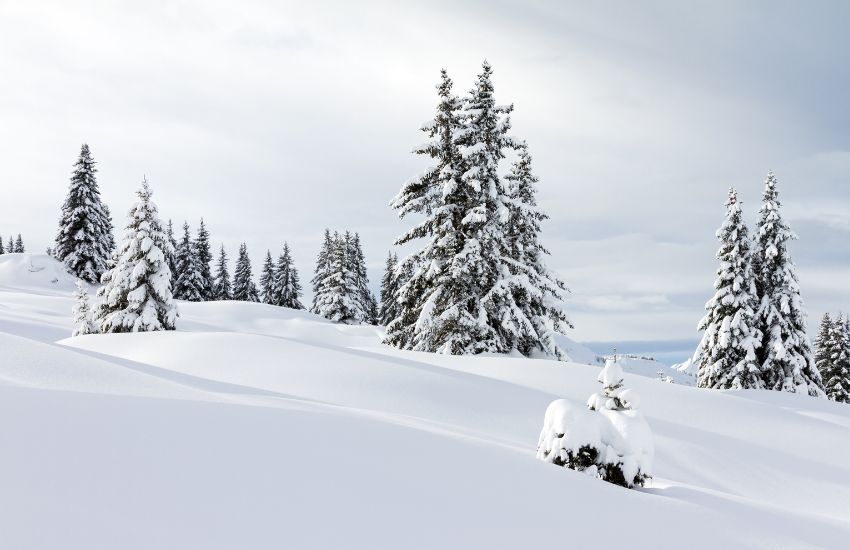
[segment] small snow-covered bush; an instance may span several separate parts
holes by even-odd
[[[624,388],[622,368],[614,360],[608,360],[598,379],[603,385],[602,392],[593,395],[589,398],[586,409],[564,399],[553,401],[547,409],[538,445],[537,455],[539,459],[586,473],[624,487],[642,486],[650,476],[654,451],[653,438],[650,428],[637,409],[640,404],[639,395],[633,390]]]
[[[97,333],[97,329],[92,320],[91,309],[89,303],[89,295],[83,283],[78,280],[76,284],[76,290],[74,295],[75,301],[72,311],[74,318],[74,324],[72,334],[73,337]]]

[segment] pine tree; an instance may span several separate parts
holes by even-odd
[[[317,256],[316,265],[314,276],[311,281],[313,292],[312,304],[310,310],[312,313],[319,314],[319,303],[324,300],[325,290],[324,284],[331,272],[331,259],[333,243],[330,230],[325,228],[323,243]]]
[[[22,238],[21,234],[19,233],[16,240],[14,244],[14,252],[17,253],[24,253],[25,251],[25,247]]]
[[[101,275],[107,270],[114,246],[111,217],[109,211],[101,201],[100,193],[95,175],[97,171],[87,144],[83,144],[72,175],[68,194],[62,207],[58,233],[55,240],[54,253],[56,259],[63,262],[72,274],[90,283],[99,282]]]
[[[72,309],[74,320],[74,324],[72,334],[73,337],[96,333],[97,330],[93,322],[88,293],[84,283],[78,280],[76,284],[76,288],[74,296],[75,303]]]
[[[538,179],[531,170],[531,157],[526,143],[522,142],[518,148],[519,156],[506,177],[508,218],[505,228],[508,249],[502,252],[507,259],[510,287],[515,308],[512,312],[510,321],[502,323],[503,336],[512,348],[527,356],[537,353],[547,357],[562,359],[566,357],[555,339],[555,334],[563,334],[572,326],[565,313],[563,304],[569,291],[564,283],[545,265],[544,256],[550,253],[538,242],[542,222],[549,217],[537,207],[536,195]]]
[[[173,293],[174,298],[194,302],[203,301],[204,283],[202,278],[199,254],[196,243],[191,240],[189,224],[184,222],[183,228],[184,234],[175,254],[177,275]]]
[[[260,294],[262,302],[268,304],[275,304],[274,282],[275,276],[275,265],[272,259],[271,253],[268,249],[264,262],[263,267],[259,281],[260,283]]]
[[[810,343],[807,335],[804,304],[801,296],[795,266],[787,249],[787,241],[797,238],[781,217],[776,178],[771,171],[767,177],[759,219],[756,251],[758,268],[756,285],[759,292],[758,328],[762,336],[762,343],[759,353],[763,382],[767,389],[801,393],[821,397],[825,396],[820,375],[815,366]]]
[[[2,236],[0,236],[0,255],[4,254],[5,253],[5,249],[4,244],[2,238]]]
[[[151,200],[152,192],[146,178],[137,194],[139,200],[130,212],[124,239],[115,256],[115,265],[102,276],[103,285],[98,292],[101,302],[96,308],[94,319],[99,331],[104,333],[173,330],[177,316],[177,310],[171,295],[170,273],[165,259],[170,247],[158,216],[156,206]]]
[[[360,300],[361,296],[351,267],[352,241],[350,234],[340,235],[336,233],[331,241],[328,270],[328,274],[320,285],[322,293],[316,303],[316,313],[332,321],[342,323],[351,324],[360,322],[362,313]]]
[[[7,248],[7,252],[10,253],[14,253],[15,251],[15,244],[12,236],[10,235],[8,242]]]
[[[716,256],[719,261],[714,295],[705,306],[707,313],[700,322],[699,329],[705,331],[701,344],[698,386],[706,388],[727,389],[759,389],[764,387],[755,349],[761,345],[761,335],[757,328],[756,312],[758,305],[751,261],[751,245],[746,225],[742,217],[741,205],[734,189],[730,189],[726,204],[727,210],[725,219],[716,235],[721,244]]]
[[[396,244],[403,244],[420,237],[428,241],[410,260],[417,268],[398,298],[403,312],[387,329],[386,341],[396,347],[456,354],[510,351],[512,344],[501,331],[518,309],[513,301],[508,264],[503,252],[508,249],[504,229],[507,213],[505,189],[499,175],[499,163],[505,156],[505,149],[517,146],[508,135],[512,106],[497,106],[494,99],[490,65],[485,61],[476,85],[460,113],[460,102],[451,92],[452,84],[444,70],[438,92],[441,100],[435,120],[422,127],[432,140],[414,152],[432,156],[438,163],[423,175],[407,183],[391,204],[403,217],[411,212],[423,212],[427,219],[396,240]]]
[[[303,305],[300,301],[301,290],[302,291],[298,274],[296,269],[292,262],[291,253],[288,243],[284,243],[283,251],[279,256],[274,270],[273,291],[274,304],[283,307],[295,309],[304,309]]]
[[[212,292],[212,300],[232,300],[232,289],[227,266],[227,257],[223,243],[220,248],[220,252],[216,266],[216,270],[215,279]]]
[[[251,302],[260,302],[259,298],[258,291],[252,277],[252,270],[246,244],[241,243],[234,273],[233,288],[233,300]]]
[[[816,347],[815,362],[824,383],[827,397],[836,402],[850,403],[850,326],[846,317],[840,316],[833,320],[826,313],[821,323],[820,330],[816,340]]]
[[[166,255],[166,261],[171,272],[172,281],[172,288],[174,288],[178,271],[176,256],[178,248],[178,244],[175,237],[173,227],[172,221],[170,218],[167,223],[166,232],[167,239],[171,246],[171,252]]]
[[[386,259],[384,275],[382,276],[380,295],[381,304],[379,318],[380,325],[386,326],[400,315],[400,307],[396,301],[399,288],[398,283],[399,279],[396,272],[398,265],[398,259],[397,255],[390,251]]]
[[[357,297],[358,309],[357,317],[359,322],[370,324],[377,324],[378,311],[377,302],[369,287],[368,275],[365,261],[365,257],[360,240],[359,234],[355,233],[353,237],[349,237],[350,249],[349,248],[350,259],[349,263],[351,267],[354,291]]]
[[[209,237],[209,233],[206,228],[203,218],[201,218],[195,244],[199,269],[202,292],[201,301],[212,300],[212,290],[214,282],[211,269],[212,255]]]

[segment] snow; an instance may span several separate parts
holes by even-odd
[[[731,391],[704,390],[625,372],[625,385],[641,395],[641,413],[655,436],[653,478],[644,489],[628,490],[534,459],[542,420],[549,403],[564,398],[583,414],[586,397],[599,389],[600,366],[499,356],[465,357],[403,351],[381,345],[378,327],[334,324],[309,313],[255,303],[225,302],[181,303],[177,331],[71,337],[74,280],[62,276],[60,263],[32,254],[33,272],[25,255],[6,254],[0,257],[0,523],[3,547],[19,549],[280,548],[529,548],[563,540],[576,549],[600,547],[670,549],[845,548],[850,529],[850,406],[798,394],[753,390]]]

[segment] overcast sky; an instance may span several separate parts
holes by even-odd
[[[0,235],[21,232],[30,248],[41,252],[52,240],[73,162],[86,141],[98,163],[100,188],[120,228],[143,174],[150,179],[162,215],[179,223],[205,218],[216,247],[222,241],[232,255],[244,239],[255,262],[288,239],[306,282],[325,226],[361,232],[374,283],[393,239],[407,226],[385,205],[405,181],[428,165],[409,151],[425,139],[417,128],[434,113],[439,68],[447,68],[459,94],[470,88],[485,57],[493,64],[497,102],[514,104],[514,136],[528,140],[540,182],[540,205],[551,215],[542,239],[552,252],[550,263],[572,287],[573,338],[585,341],[652,341],[648,348],[697,339],[695,326],[712,291],[716,229],[722,220],[727,187],[737,186],[749,219],[754,223],[766,171],[776,171],[786,216],[801,238],[792,247],[813,326],[824,310],[850,310],[850,2],[529,2],[247,2],[191,1],[103,2],[0,1]]]

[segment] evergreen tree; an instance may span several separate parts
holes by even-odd
[[[303,305],[300,301],[300,296],[302,291],[298,274],[291,257],[291,252],[287,242],[285,242],[282,254],[278,258],[274,273],[273,290],[274,304],[283,307],[295,309],[304,309]]]
[[[776,177],[770,172],[767,177],[758,226],[758,237],[756,250],[758,271],[756,275],[760,301],[758,312],[758,328],[762,336],[762,343],[759,353],[763,382],[767,389],[801,393],[821,397],[825,396],[820,375],[815,366],[810,343],[807,335],[804,304],[801,296],[795,266],[787,249],[787,241],[797,238],[780,215]]]
[[[114,235],[114,226],[110,208],[106,203],[102,203],[107,229],[106,233],[107,239],[106,241],[107,245],[108,255],[107,264],[108,268],[112,268],[113,257],[116,247],[116,243]]]
[[[97,330],[93,322],[88,293],[84,283],[78,280],[76,284],[76,288],[74,296],[75,303],[72,309],[74,320],[74,324],[72,333],[72,337],[96,333]]]
[[[209,233],[205,226],[203,218],[201,218],[195,244],[199,268],[202,291],[202,296],[201,300],[204,301],[212,299],[212,290],[214,282],[211,267],[212,257]]]
[[[275,302],[274,288],[275,270],[275,265],[272,259],[271,253],[267,249],[267,254],[264,261],[263,267],[259,281],[260,283],[260,290],[262,302],[268,304],[274,304]]]
[[[375,298],[369,287],[368,275],[365,261],[365,257],[360,240],[359,234],[355,233],[349,240],[350,246],[350,263],[352,274],[354,288],[357,298],[359,311],[357,315],[359,322],[370,324],[376,324],[378,321],[378,306]]]
[[[16,240],[14,244],[14,252],[17,253],[24,253],[25,251],[25,247],[22,238],[21,234],[19,233]]]
[[[259,302],[259,298],[258,291],[252,277],[252,270],[246,244],[241,243],[234,273],[233,288],[233,299],[238,301]]]
[[[349,324],[360,322],[362,312],[360,300],[361,296],[355,282],[354,273],[351,268],[352,242],[350,234],[340,235],[336,233],[331,241],[328,273],[321,285],[322,293],[316,304],[316,313],[332,321]]]
[[[10,235],[8,242],[7,249],[7,253],[12,253],[16,252],[15,248],[15,244],[12,236]]]
[[[311,281],[313,292],[312,304],[310,310],[312,313],[319,314],[319,303],[324,301],[325,291],[324,284],[331,272],[331,259],[333,243],[329,229],[325,228],[323,243],[317,256],[316,265],[313,279]]]
[[[5,253],[5,249],[4,244],[2,238],[2,236],[0,236],[0,255],[4,254]]]
[[[716,235],[721,244],[716,256],[719,261],[716,280],[714,285],[716,292],[706,305],[707,313],[698,326],[705,331],[701,344],[698,386],[706,388],[727,389],[764,388],[755,349],[761,344],[761,335],[757,328],[756,312],[758,305],[751,261],[751,246],[746,225],[742,217],[741,206],[734,189],[729,189],[726,217]]]
[[[826,394],[829,399],[839,402],[850,403],[850,329],[847,318],[840,316],[833,320],[826,313],[821,323],[820,330],[816,340],[816,347],[815,362],[824,382]]]
[[[173,227],[172,220],[169,218],[166,229],[166,237],[171,246],[171,252],[166,255],[166,261],[171,272],[172,282],[172,288],[174,288],[178,271],[176,256],[178,248],[178,244],[175,237]]]
[[[94,319],[99,331],[104,333],[173,330],[177,316],[177,310],[171,295],[170,273],[165,258],[170,248],[157,213],[157,207],[151,200],[152,192],[146,178],[137,194],[139,200],[130,212],[124,239],[115,256],[115,265],[102,276],[103,285],[98,292],[101,302],[96,308]]]
[[[513,299],[508,259],[503,255],[508,248],[504,227],[507,210],[505,189],[498,170],[506,148],[517,146],[509,136],[511,106],[496,106],[491,79],[492,70],[486,60],[476,85],[460,113],[461,102],[451,93],[452,84],[444,70],[438,92],[441,100],[434,120],[422,127],[432,140],[414,151],[431,157],[438,163],[423,175],[407,183],[391,204],[403,217],[411,212],[423,212],[427,219],[396,240],[397,245],[419,238],[428,239],[424,246],[409,259],[416,269],[398,297],[403,314],[388,326],[386,341],[395,346],[409,349],[457,354],[510,351],[512,344],[502,330],[513,321],[518,309]]]
[[[396,272],[398,265],[398,256],[392,252],[389,252],[386,261],[384,274],[382,278],[380,294],[381,305],[379,319],[381,325],[386,326],[400,315],[400,311],[399,305],[396,300],[399,288],[399,278]]]
[[[64,262],[68,270],[74,275],[90,283],[96,283],[107,269],[114,246],[111,217],[109,211],[101,201],[100,193],[95,175],[97,171],[88,146],[83,144],[72,175],[68,194],[62,207],[58,232],[55,240],[54,255],[60,261]]]
[[[227,258],[223,243],[220,248],[220,252],[216,266],[216,271],[212,294],[212,300],[229,300],[233,299],[230,278],[227,266]]]
[[[195,302],[203,301],[204,283],[202,278],[199,254],[196,243],[191,240],[189,224],[184,222],[183,229],[184,233],[175,255],[177,274],[173,292],[174,298]]]
[[[544,256],[550,254],[540,243],[541,222],[549,217],[538,208],[536,198],[538,178],[531,171],[531,158],[526,142],[519,144],[519,156],[506,177],[508,218],[505,229],[508,250],[503,251],[507,261],[510,287],[515,308],[512,312],[510,322],[502,322],[503,335],[510,347],[527,356],[537,353],[560,359],[566,358],[555,338],[555,334],[563,334],[572,326],[565,313],[563,306],[568,290],[566,286],[545,264]]]

